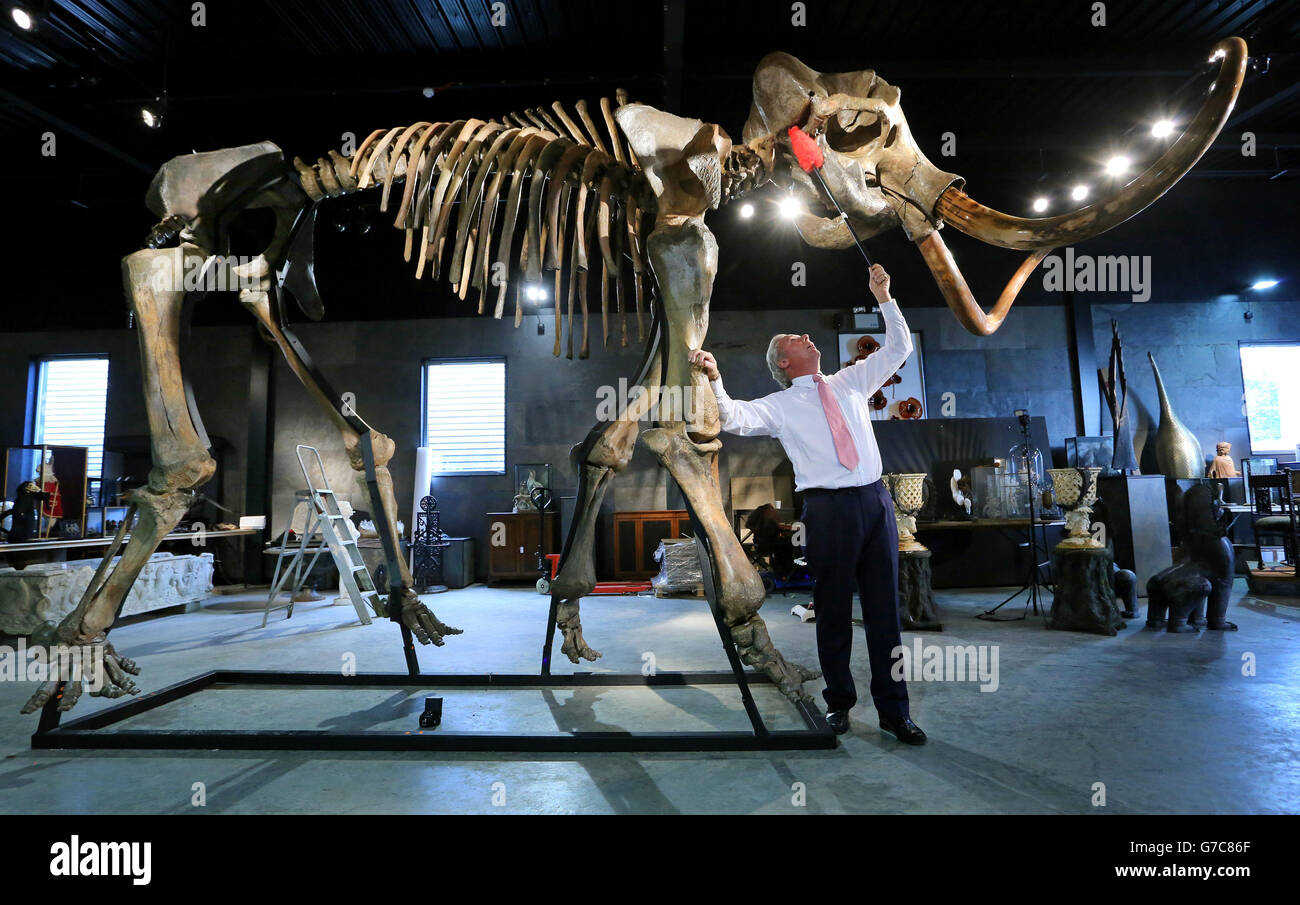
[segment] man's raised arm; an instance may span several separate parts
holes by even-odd
[[[864,393],[871,394],[880,388],[888,378],[899,370],[913,350],[910,330],[896,300],[890,296],[890,277],[878,263],[871,267],[871,291],[877,300],[885,327],[885,341],[879,349],[861,361],[843,369],[834,376],[844,375]]]
[[[709,380],[716,398],[722,429],[727,432],[744,436],[777,436],[780,430],[782,421],[779,408],[766,399],[747,401],[731,399],[726,393],[713,355],[703,350],[696,350],[690,354],[691,364],[704,371]]]

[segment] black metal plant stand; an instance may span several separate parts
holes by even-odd
[[[427,495],[420,500],[420,510],[416,515],[412,538],[413,562],[413,577],[417,593],[443,593],[448,589],[443,582],[443,551],[450,543],[440,529],[440,514],[435,497]]]

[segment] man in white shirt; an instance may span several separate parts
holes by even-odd
[[[901,644],[897,594],[898,541],[891,497],[881,481],[882,463],[869,415],[868,399],[901,367],[912,350],[911,334],[896,301],[889,296],[890,278],[880,264],[871,267],[871,291],[878,301],[886,327],[885,342],[874,354],[829,376],[820,373],[820,353],[807,335],[777,334],[769,345],[766,360],[773,378],[786,389],[752,401],[732,400],[726,393],[713,355],[701,349],[691,353],[691,362],[709,377],[717,402],[723,430],[740,435],[765,435],[779,438],[795,470],[796,490],[804,493],[803,525],[807,560],[813,577],[818,653],[826,684],[827,721],[836,733],[846,732],[857,697],[850,666],[853,590],[859,590],[871,668],[871,693],[883,728],[908,744],[923,745],[927,736],[911,721],[905,681],[892,677],[893,653]]]

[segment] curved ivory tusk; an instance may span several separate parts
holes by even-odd
[[[945,190],[937,200],[933,214],[963,233],[995,246],[1024,250],[1066,246],[1092,238],[1126,221],[1160,198],[1195,164],[1214,141],[1230,115],[1244,78],[1247,59],[1246,43],[1239,37],[1229,37],[1216,44],[1211,59],[1220,59],[1220,68],[1203,106],[1176,142],[1152,165],[1116,193],[1076,211],[1045,218],[1021,218],[979,204],[954,186]]]
[[[974,297],[939,233],[935,231],[916,243],[920,250],[950,308],[961,324],[971,333],[977,335],[990,335],[998,329],[1029,276],[1052,248],[1035,249],[1021,265],[1006,285],[991,312],[984,312]]]

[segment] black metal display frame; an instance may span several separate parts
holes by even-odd
[[[58,703],[63,699],[63,682],[44,707],[30,745],[36,750],[245,750],[551,752],[633,752],[783,750],[829,750],[838,743],[819,710],[807,700],[793,703],[805,727],[801,729],[769,730],[749,691],[751,682],[772,684],[769,676],[744,670],[717,600],[711,550],[692,509],[705,592],[731,670],[726,672],[663,672],[652,675],[578,673],[552,676],[549,664],[558,600],[553,597],[546,633],[547,645],[540,674],[421,674],[411,631],[400,619],[400,606],[389,606],[390,617],[400,627],[407,672],[353,675],[302,671],[217,670],[201,674],[171,686],[62,724]],[[628,686],[673,687],[736,684],[752,728],[748,731],[635,732],[612,730],[526,734],[456,732],[436,728],[399,731],[153,729],[104,732],[97,731],[211,688],[248,687],[315,688],[321,687],[442,689],[486,688],[543,689]],[[386,557],[390,579],[390,600],[397,600],[403,591],[396,542],[385,519],[374,520]],[[369,426],[345,407],[341,409],[358,430],[367,483],[375,500],[378,488]]]

